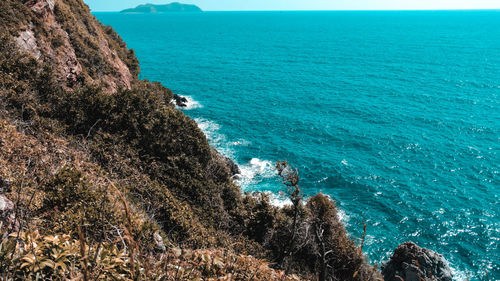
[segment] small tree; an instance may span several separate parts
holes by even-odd
[[[288,244],[288,246],[283,249],[282,257],[280,262],[282,265],[286,257],[292,257],[294,248],[296,241],[298,229],[298,222],[301,206],[303,195],[298,185],[300,180],[297,169],[291,168],[286,161],[278,161],[276,167],[279,175],[282,179],[283,184],[287,187],[286,192],[287,195],[291,201],[293,206],[293,220],[291,228],[291,238]]]

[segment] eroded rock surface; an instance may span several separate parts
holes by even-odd
[[[134,77],[126,63],[122,61],[116,51],[111,47],[107,37],[101,30],[100,25],[94,18],[90,18],[73,26],[73,37],[70,37],[67,30],[68,26],[60,21],[61,17],[55,14],[63,14],[78,8],[88,10],[88,7],[72,7],[63,0],[30,0],[24,4],[39,19],[40,25],[35,28],[31,26],[14,39],[20,48],[39,60],[45,62],[51,62],[58,74],[59,78],[68,89],[74,88],[78,81],[84,80],[92,84],[101,86],[106,92],[113,93],[122,88],[130,88]],[[82,53],[82,48],[93,49],[98,56],[90,58],[83,58],[78,55]],[[88,65],[90,60],[95,60],[95,64]],[[100,71],[104,73],[94,73]]]
[[[37,44],[37,41],[34,35],[34,33],[31,29],[29,30],[23,31],[15,40],[20,49],[20,50],[25,51],[31,54],[37,59],[39,59],[41,55],[40,51]]]
[[[446,259],[440,254],[428,249],[422,248],[412,242],[407,242],[400,245],[395,251],[389,261],[382,266],[382,271],[385,281],[452,281],[453,278],[451,269]]]

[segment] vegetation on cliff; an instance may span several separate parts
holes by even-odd
[[[361,251],[347,235],[343,225],[339,221],[334,203],[322,194],[304,201],[300,193],[298,175],[284,163],[277,165],[294,204],[281,208],[273,207],[265,194],[245,194],[232,182],[227,160],[211,148],[196,123],[172,105],[173,93],[159,84],[139,80],[137,59],[113,30],[98,23],[81,0],[33,1],[8,0],[0,2],[0,167],[0,193],[14,207],[0,211],[0,280],[42,279],[47,280],[81,279],[86,280],[311,280],[376,280],[381,275],[366,263]],[[60,65],[61,60],[76,58],[70,72]]]

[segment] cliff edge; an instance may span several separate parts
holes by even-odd
[[[0,261],[0,279],[6,280],[260,280],[376,280],[382,277],[375,268],[368,265],[361,251],[349,237],[339,220],[334,202],[322,194],[306,200],[301,196],[298,177],[283,163],[277,166],[283,173],[284,187],[295,204],[281,208],[273,207],[265,194],[243,194],[231,178],[236,169],[209,144],[195,122],[174,107],[172,92],[158,83],[138,79],[139,67],[135,55],[112,29],[101,24],[92,16],[82,0],[5,0],[0,2]]]

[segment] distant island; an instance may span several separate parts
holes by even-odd
[[[146,4],[140,5],[134,8],[126,9],[121,11],[121,13],[157,13],[180,12],[203,12],[198,6],[189,4],[184,4],[175,2],[168,4],[161,5],[151,4]]]

